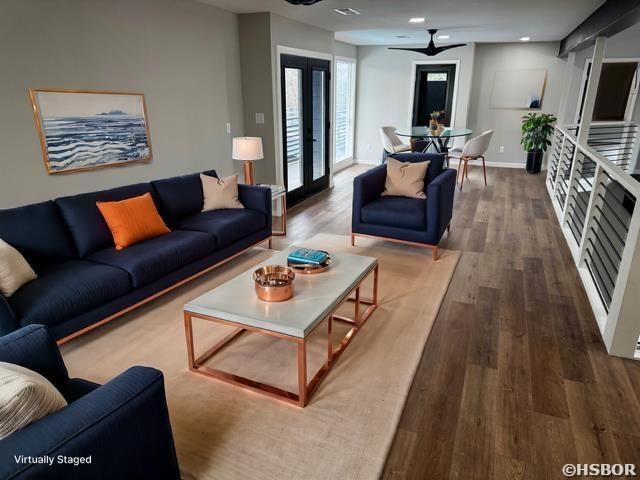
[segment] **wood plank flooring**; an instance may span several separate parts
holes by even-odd
[[[640,475],[640,362],[607,356],[591,310],[544,186],[544,175],[531,176],[515,169],[489,169],[489,187],[484,188],[479,169],[470,167],[470,182],[465,181],[463,192],[456,192],[451,234],[443,238],[442,247],[464,252],[423,353],[382,477],[388,479],[562,479],[561,467],[567,463],[635,463]],[[289,211],[288,236],[275,241],[276,249],[321,232],[349,235],[353,177],[367,169],[360,164],[335,175],[335,187]]]

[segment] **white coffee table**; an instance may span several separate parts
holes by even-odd
[[[375,258],[342,253],[331,254],[333,263],[330,269],[323,273],[312,275],[296,275],[294,298],[284,302],[270,303],[259,300],[254,291],[253,271],[263,265],[286,265],[287,254],[296,247],[291,247],[186,304],[184,308],[184,317],[189,367],[191,371],[267,395],[303,407],[341,354],[378,305],[378,264]],[[298,347],[298,393],[293,392],[206,366],[203,364],[244,332],[260,333],[296,343]],[[194,348],[192,319],[200,319],[214,322],[235,328],[231,333],[196,358]],[[307,340],[310,334],[327,318],[328,339],[327,360],[309,382],[307,382]],[[332,325],[334,320],[348,323],[353,326],[334,349],[332,338]],[[373,294],[371,299],[361,299],[360,287],[373,272]],[[350,318],[335,314],[339,307],[347,301],[354,302],[354,317]],[[361,304],[368,307],[361,312]]]

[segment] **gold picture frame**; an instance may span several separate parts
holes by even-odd
[[[101,90],[76,90],[41,88],[29,88],[29,94],[45,166],[49,174],[65,174],[142,163],[149,163],[153,157],[148,117],[145,98],[142,93]]]

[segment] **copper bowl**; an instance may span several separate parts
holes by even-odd
[[[256,294],[261,300],[269,302],[280,302],[290,299],[294,293],[295,273],[292,269],[285,266],[277,265],[267,265],[254,271],[253,277],[255,285]]]

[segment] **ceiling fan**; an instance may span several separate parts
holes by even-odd
[[[285,0],[289,3],[295,5],[300,5],[309,6],[319,2],[320,0]]]
[[[435,45],[433,40],[433,36],[437,33],[438,29],[429,29],[428,31],[431,37],[428,46],[425,48],[408,48],[390,47],[390,49],[411,51],[421,53],[428,56],[435,56],[442,52],[450,49],[465,46],[467,45],[463,43],[461,44],[455,44],[437,47]]]

